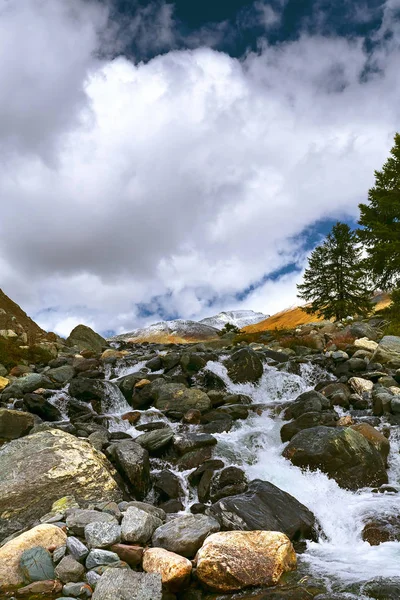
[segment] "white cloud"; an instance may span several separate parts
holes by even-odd
[[[250,54],[243,62],[210,49],[174,51],[136,65],[123,57],[110,60],[95,58],[106,24],[106,15],[100,5],[75,0],[73,13],[59,0],[21,0],[7,13],[8,2],[0,1],[9,32],[20,35],[21,47],[9,63],[0,58],[0,78],[6,77],[8,92],[0,96],[0,138],[5,158],[0,164],[0,255],[4,290],[33,315],[50,306],[53,310],[39,313],[41,324],[65,334],[67,328],[81,318],[99,330],[125,330],[144,322],[137,306],[155,299],[160,310],[185,317],[201,317],[213,311],[239,307],[234,295],[290,262],[305,263],[299,233],[318,219],[356,217],[358,203],[365,200],[375,170],[386,159],[400,116],[399,48],[393,39],[370,59],[361,40],[302,36],[298,41],[272,47],[265,44],[259,54]],[[296,274],[261,286],[246,299],[244,307],[271,312],[294,302]],[[365,67],[378,60],[380,72],[365,80]],[[32,17],[35,27],[24,27]]]

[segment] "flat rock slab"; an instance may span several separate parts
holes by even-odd
[[[93,600],[162,600],[162,585],[161,576],[157,574],[138,573],[129,570],[109,569],[102,576],[98,582],[94,593],[92,597]]]

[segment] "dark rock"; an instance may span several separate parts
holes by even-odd
[[[221,469],[225,466],[222,460],[214,459],[216,460],[208,460],[206,461],[188,476],[188,480],[191,485],[196,485],[200,482],[201,478],[205,471],[210,470],[215,471]]]
[[[252,350],[247,348],[243,348],[232,354],[225,362],[229,377],[235,383],[240,383],[251,382],[256,383],[263,376],[263,365],[258,355]]]
[[[170,514],[174,514],[184,510],[184,507],[181,501],[176,499],[171,499],[167,501],[160,504],[159,507],[163,509],[165,513]]]
[[[187,452],[176,461],[177,467],[181,470],[186,470],[195,468],[199,466],[210,459],[212,455],[212,446],[207,446],[196,450]]]
[[[111,564],[119,560],[117,554],[113,552],[107,550],[97,549],[92,549],[89,553],[87,558],[85,562],[85,565],[88,570],[93,569],[99,566]]]
[[[203,425],[201,430],[205,433],[218,433],[227,432],[231,429],[233,424],[233,420],[231,416],[225,413],[221,412],[217,410],[213,410],[208,412],[203,415],[201,421]]]
[[[45,421],[53,422],[62,420],[62,415],[58,408],[52,404],[46,399],[41,395],[32,393],[30,394],[25,394],[23,400],[24,400],[24,404],[27,410],[32,413],[35,414]]]
[[[359,433],[349,428],[344,429],[319,426],[301,431],[293,437],[283,452],[283,456],[291,461],[296,466],[313,470],[319,469],[334,479],[342,487],[354,490],[366,486],[374,486],[387,483],[388,479],[381,454]]]
[[[286,442],[293,438],[299,431],[321,425],[328,427],[336,427],[336,423],[338,419],[338,415],[333,411],[325,412],[311,412],[305,413],[296,419],[283,425],[280,432],[282,442]]]
[[[212,505],[210,509],[211,514],[219,521],[223,530],[259,530],[280,531],[286,534],[291,540],[310,539],[316,539],[316,521],[312,512],[290,495],[270,483],[259,480],[255,480],[249,484],[247,492],[239,495],[225,498]]]
[[[85,570],[82,564],[74,559],[72,556],[65,556],[60,562],[56,568],[56,572],[57,578],[61,580],[64,583],[74,583],[82,581],[85,571]]]
[[[398,600],[400,597],[400,577],[387,578],[379,577],[361,586],[361,591],[370,598],[377,600]]]
[[[146,362],[145,366],[152,371],[152,372],[161,370],[163,367],[163,363],[160,356],[157,356],[153,358]]]
[[[29,413],[8,409],[0,409],[0,440],[14,440],[22,437],[28,434],[33,427],[35,423],[34,417]]]
[[[178,499],[182,494],[181,484],[179,477],[172,472],[168,470],[164,470],[153,475],[154,489],[157,493],[160,501],[165,501],[171,499]]]
[[[166,428],[158,429],[142,434],[136,438],[135,437],[135,442],[140,445],[144,448],[152,455],[156,454],[167,447],[171,443],[174,436],[173,430],[167,427]]]
[[[78,347],[80,351],[89,350],[99,354],[106,345],[106,340],[99,335],[90,328],[84,325],[80,324],[74,328],[71,332],[69,336],[66,340],[67,345],[72,346]]]
[[[71,380],[75,376],[75,371],[73,367],[68,365],[64,365],[56,368],[50,369],[46,372],[46,376],[50,378],[52,382],[53,381],[63,386]]]
[[[284,416],[285,420],[296,419],[305,413],[314,412],[320,412],[323,410],[330,408],[330,402],[325,396],[318,392],[314,391],[308,391],[310,392],[305,392],[300,395],[292,402],[288,405],[284,412]]]
[[[382,516],[373,517],[374,518],[364,526],[362,533],[363,540],[374,546],[389,541],[400,541],[400,517],[396,515],[388,516]]]
[[[132,440],[124,440],[115,444],[112,453],[116,465],[121,475],[127,479],[131,488],[138,499],[143,499],[149,490],[150,486],[150,465],[148,452],[138,444]]]
[[[58,386],[53,383],[50,379],[43,374],[35,373],[29,373],[12,382],[12,383],[5,388],[1,395],[2,401],[7,401],[12,398],[22,398],[24,394],[31,393],[40,388],[47,389],[54,389]]]
[[[191,451],[208,446],[213,446],[217,444],[216,438],[209,434],[201,433],[200,434],[194,433],[186,433],[184,434],[175,435],[174,440],[174,446],[177,450],[180,455],[182,455],[190,451]]]
[[[207,394],[200,390],[195,388],[186,388],[181,384],[172,384],[166,384],[159,390],[157,399],[154,404],[159,410],[176,410],[185,413],[192,408],[197,409],[203,412],[207,410],[212,406]]]

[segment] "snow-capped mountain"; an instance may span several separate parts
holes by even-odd
[[[217,315],[200,320],[200,323],[221,330],[228,323],[234,325],[240,329],[246,326],[255,324],[268,318],[268,315],[250,310],[238,310],[234,311],[230,311],[222,312]]]
[[[177,319],[170,321],[163,321],[156,323],[144,328],[138,329],[111,338],[107,341],[120,341],[138,343],[146,341],[156,343],[186,343],[206,341],[218,338],[218,329],[208,325],[194,321]]]

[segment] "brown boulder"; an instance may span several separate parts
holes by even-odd
[[[296,566],[296,554],[288,537],[284,533],[268,531],[233,531],[211,534],[197,553],[197,575],[200,581],[208,587],[214,590],[224,592],[230,592],[243,589],[252,586],[271,586],[277,583],[284,572],[294,570]]]
[[[180,589],[189,582],[192,569],[192,565],[191,561],[177,554],[161,548],[150,548],[144,552],[143,561],[143,570],[149,573],[159,573],[162,578],[162,583],[168,587],[171,591]]]

